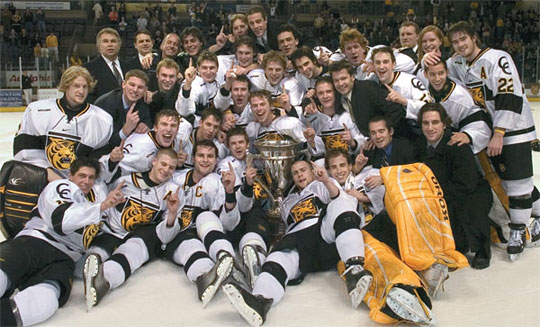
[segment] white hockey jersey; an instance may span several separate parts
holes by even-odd
[[[305,187],[302,191],[298,192],[297,188],[293,187],[281,204],[280,209],[281,216],[285,224],[286,230],[286,234],[292,233],[309,227],[316,224],[321,217],[321,213],[326,207],[331,200],[330,195],[325,185],[318,181],[313,181]],[[335,180],[331,179],[338,187],[339,186]]]
[[[472,142],[471,147],[475,155],[487,147],[492,133],[491,129],[488,123],[489,118],[481,108],[475,104],[471,96],[465,88],[449,79],[448,78],[446,84],[440,92],[437,92],[430,87],[429,89],[432,98],[443,106],[452,120],[452,128],[468,134]]]
[[[310,124],[318,136],[320,136],[325,146],[325,150],[334,149],[339,149],[354,154],[358,154],[364,143],[367,143],[368,138],[361,134],[356,124],[352,120],[349,112],[345,111],[344,112],[330,116],[321,112],[317,112],[308,116],[302,116],[302,120],[308,127]],[[356,140],[357,144],[355,148],[351,148],[348,143],[342,140],[341,133],[345,131],[344,124],[349,129],[352,137]]]
[[[447,60],[449,72],[449,77],[462,83],[466,86],[477,105],[486,110],[492,118],[494,127],[504,128],[506,132],[503,139],[504,145],[513,144],[534,140],[536,135],[531,109],[523,88],[517,69],[510,55],[505,51],[488,48],[482,50],[473,61],[469,63],[461,56],[455,56]]]
[[[195,143],[196,135],[198,127],[194,128],[191,124],[181,124],[178,133],[177,139],[179,143],[181,150],[187,154],[187,157],[183,167],[187,168],[193,168],[193,151]],[[226,146],[215,138],[212,140],[218,149],[218,160],[220,160],[228,155],[228,150]]]
[[[245,128],[250,122],[254,121],[253,114],[251,108],[250,103],[247,103],[246,105],[240,113],[236,113],[234,110],[233,103],[230,92],[226,95],[223,94],[221,88],[214,99],[214,103],[215,107],[223,112],[229,111],[235,116],[236,122],[235,126],[243,127]]]
[[[107,189],[104,183],[96,183],[86,196],[76,184],[66,179],[60,179],[49,183],[39,196],[37,208],[37,216],[28,221],[24,229],[15,237],[28,236],[38,238],[50,244],[70,257],[74,262],[78,261],[100,229],[102,222],[102,214],[100,210],[101,202],[107,198]]]
[[[228,156],[220,161],[217,168],[216,173],[221,176],[222,171],[229,171],[229,162],[234,170],[236,178],[235,182],[236,196],[239,211],[242,213],[248,212],[253,206],[253,193],[250,197],[242,192],[242,186],[246,183],[245,178],[245,171],[247,167],[247,162],[244,160],[238,160],[232,156]]]
[[[407,100],[406,113],[406,118],[410,119],[414,119],[416,118],[421,107],[427,103],[432,101],[429,93],[425,85],[415,76],[407,73],[395,72],[394,74],[394,78],[389,86],[395,90]]]
[[[179,224],[182,230],[195,226],[197,217],[201,212],[208,211],[212,211],[219,216],[225,230],[230,231],[236,227],[240,220],[240,214],[238,208],[238,203],[232,210],[227,211],[225,207],[225,191],[219,175],[215,173],[210,173],[197,182],[193,181],[193,169],[179,171],[174,173],[173,178],[174,182],[181,186],[185,200],[185,204],[179,217]]]
[[[142,173],[132,173],[128,175],[122,176],[108,187],[113,189],[122,182],[126,183],[122,189],[125,198],[125,202],[106,210],[107,219],[102,228],[103,231],[110,233],[121,239],[125,237],[128,233],[135,230],[139,227],[150,224],[156,225],[156,232],[158,237],[162,243],[167,243],[175,237],[180,230],[177,219],[172,227],[166,227],[166,218],[168,214],[167,203],[167,199],[177,190],[178,185],[173,182],[172,179],[160,184],[156,184],[150,180],[148,172]],[[182,191],[178,195],[180,203],[178,211],[176,214],[178,216],[185,200]]]
[[[205,82],[200,76],[196,76],[192,83],[188,98],[184,97],[184,89],[180,89],[176,103],[176,110],[181,116],[186,117],[192,114],[201,115],[203,109],[211,105],[213,100],[217,93],[223,81],[216,80],[212,82]]]
[[[371,212],[375,215],[379,213],[385,209],[384,202],[385,189],[384,185],[380,185],[372,189],[365,186],[365,181],[367,177],[372,176],[379,175],[379,169],[374,168],[370,167],[365,167],[359,174],[355,176],[350,174],[343,186],[344,190],[355,189],[364,193],[368,197],[370,201],[367,206]],[[361,215],[362,217],[365,215]]]
[[[72,162],[79,156],[87,156],[94,150],[105,146],[111,137],[113,130],[113,121],[111,116],[99,107],[89,104],[78,114],[69,120],[65,109],[60,103],[60,99],[47,99],[31,103],[26,109],[21,124],[14,141],[14,159],[43,167],[52,167],[61,175],[66,177]]]
[[[294,107],[299,118],[302,113],[302,105],[301,107],[302,100],[306,91],[294,76],[288,76],[283,78],[280,82],[275,85],[271,85],[264,73],[264,69],[254,69],[247,75],[252,84],[252,90],[266,90],[270,92],[273,98],[276,98],[284,92],[288,93],[290,104]]]

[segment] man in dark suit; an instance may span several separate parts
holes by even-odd
[[[381,115],[387,118],[392,126],[396,127],[396,134],[401,135],[402,126],[405,122],[405,111],[401,105],[387,101],[386,99],[388,91],[380,87],[376,82],[365,80],[355,80],[354,75],[354,69],[350,63],[345,60],[341,60],[330,65],[328,70],[336,89],[342,95],[336,100],[341,102],[343,106],[349,113],[363,135],[369,135],[368,121],[373,117]]]
[[[137,55],[131,58],[126,61],[131,69],[137,69],[142,70],[146,72],[155,72],[156,66],[159,60],[157,60],[157,54],[152,54],[154,43],[151,33],[147,30],[141,30],[136,32],[134,42],[134,46],[137,51]],[[147,54],[150,54],[154,57],[149,68],[143,67],[143,60]]]
[[[369,159],[368,164],[370,163],[375,168],[379,168],[392,165],[400,165],[413,163],[417,161],[417,152],[413,144],[407,138],[393,137],[394,131],[388,119],[383,116],[375,116],[369,120],[369,132],[371,142],[375,145],[374,149],[365,151],[365,155]]]
[[[247,13],[248,24],[252,35],[256,41],[257,51],[259,54],[263,54],[271,50],[279,50],[277,42],[277,33],[280,27],[273,23],[268,21],[266,13],[263,7],[256,6],[250,8]]]
[[[378,169],[387,166],[409,164],[418,161],[418,155],[414,145],[411,141],[405,138],[397,137],[393,137],[394,131],[388,118],[383,116],[375,116],[369,120],[369,128],[370,142],[375,146],[369,150],[363,150],[356,158],[353,168],[353,172],[357,174],[366,166],[371,166]],[[382,178],[378,175],[366,177],[365,184],[370,190],[382,184]]]
[[[152,93],[152,100],[149,105],[151,122],[154,123],[155,116],[160,110],[169,109],[176,110],[175,104],[180,90],[180,84],[177,82],[178,78],[179,66],[173,59],[165,58],[158,63],[156,73],[149,77],[151,81],[154,79],[156,80],[155,92]]]
[[[451,120],[442,105],[438,103],[430,103],[423,106],[418,115],[418,122],[421,127],[424,137],[419,145],[420,157],[431,169],[441,186],[448,208],[451,226],[457,250],[463,253],[467,253],[469,249],[476,253],[470,267],[477,269],[483,269],[489,266],[491,254],[490,247],[490,230],[488,214],[490,210],[493,198],[488,183],[479,172],[475,162],[474,155],[469,144],[459,145],[448,145],[451,137]]]
[[[95,105],[102,108],[110,114],[113,118],[113,133],[109,143],[110,150],[118,145],[132,133],[147,133],[152,126],[150,116],[148,105],[144,102],[143,97],[147,90],[148,77],[142,70],[132,70],[127,73],[121,89],[113,90],[103,95],[96,100]]]
[[[97,83],[92,92],[88,95],[87,102],[94,103],[97,98],[108,92],[121,87],[125,74],[130,68],[127,63],[119,59],[118,55],[121,45],[121,40],[117,31],[111,28],[104,28],[97,34],[96,43],[97,49],[100,55],[83,65],[93,76]]]

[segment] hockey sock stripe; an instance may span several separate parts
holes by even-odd
[[[536,201],[536,200],[540,199],[540,193],[536,187],[536,185],[533,189],[531,197],[532,198],[532,202]]]
[[[211,231],[206,235],[206,236],[204,240],[204,244],[207,250],[208,249],[209,249],[212,244],[213,243],[217,240],[224,239],[226,239],[225,235],[223,232],[215,230]]]
[[[204,259],[205,258],[210,259],[210,258],[207,253],[200,251],[193,253],[186,262],[184,266],[184,271],[187,273],[189,269],[192,265],[194,263],[198,260],[200,259]]]
[[[127,258],[122,254],[117,253],[112,256],[109,260],[113,261],[119,264],[124,272],[125,276],[124,277],[124,281],[128,279],[130,277],[131,273],[131,267]]]
[[[531,196],[526,196],[528,197],[519,197],[521,198],[513,197],[509,197],[509,207],[512,209],[528,209],[532,208],[532,203],[533,201]]]
[[[275,262],[271,261],[266,261],[262,267],[262,272],[266,272],[272,275],[282,286],[285,290],[285,287],[287,279],[287,275],[285,270],[282,266]]]
[[[346,212],[339,215],[336,219],[334,223],[333,227],[335,231],[335,235],[336,239],[340,234],[350,229],[359,229],[361,220],[357,213],[351,212]]]

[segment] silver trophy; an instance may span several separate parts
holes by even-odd
[[[291,167],[294,160],[297,155],[306,150],[302,150],[302,143],[287,139],[283,140],[274,140],[263,139],[254,141],[254,147],[258,150],[259,154],[253,154],[249,153],[247,159],[249,166],[253,160],[260,161],[263,171],[263,176],[257,176],[255,180],[263,189],[268,195],[271,201],[271,205],[267,212],[271,220],[281,221],[280,207],[285,191],[292,185],[291,171]]]

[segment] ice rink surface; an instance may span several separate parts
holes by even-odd
[[[80,279],[75,280],[70,301],[42,326],[243,326],[247,325],[220,291],[205,310],[198,299],[195,285],[189,282],[182,268],[171,263],[159,259],[149,263],[133,274],[124,285],[108,294],[100,304],[87,313],[84,299],[83,284]],[[474,270],[469,267],[450,273],[450,277],[444,285],[444,290],[432,304],[437,326],[540,326],[540,248],[527,248],[517,262],[511,263],[505,250],[493,246],[491,266],[484,270]],[[352,310],[344,283],[335,270],[322,273],[309,274],[300,286],[287,287],[284,299],[268,313],[265,326],[373,326],[377,325],[369,319],[367,306],[363,303],[358,310]],[[12,159],[12,140],[23,113],[0,113],[0,163]],[[540,154],[534,152],[535,184],[540,187]],[[540,103],[532,103],[536,126],[540,126]]]

